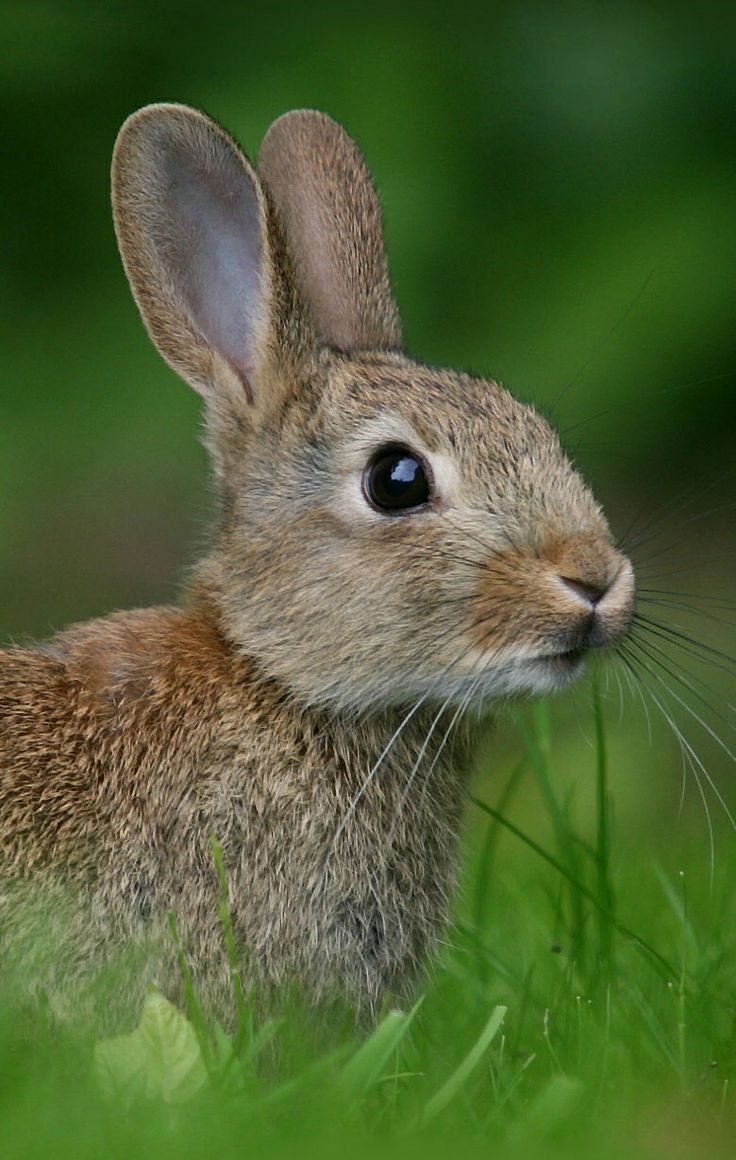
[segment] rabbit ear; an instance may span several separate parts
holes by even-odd
[[[120,130],[113,155],[112,194],[115,228],[125,269],[144,322],[155,344],[170,366],[207,399],[226,392],[242,405],[243,399],[253,402],[258,393],[259,374],[273,327],[272,309],[275,269],[269,236],[268,209],[258,178],[238,147],[219,126],[199,112],[181,105],[160,104],[144,107],[128,119]]]
[[[399,313],[391,293],[384,248],[379,204],[370,174],[355,143],[339,125],[325,115],[311,110],[295,110],[280,117],[271,125],[259,152],[258,169],[282,221],[298,287],[322,342],[344,351],[401,348]]]

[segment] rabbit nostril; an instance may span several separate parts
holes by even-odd
[[[608,585],[599,584],[595,584],[564,576],[559,576],[560,580],[577,596],[594,607],[602,598],[608,590]]]

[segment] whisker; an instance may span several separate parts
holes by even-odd
[[[409,775],[400,800],[400,808],[405,803],[417,772],[424,756],[427,751],[430,741],[441,718],[452,698],[451,693],[444,701],[431,723],[427,732],[424,742],[420,748]]]
[[[623,722],[625,708],[624,699],[624,692],[622,684],[620,671],[616,668],[612,667],[609,671],[616,680],[619,697],[619,723]]]
[[[660,647],[650,641],[645,642],[633,637],[631,643],[636,645],[653,663],[657,665],[673,679],[689,691],[719,720],[729,729],[736,730],[736,724],[732,723],[710,703],[683,675],[672,670],[667,663],[670,659],[667,653]],[[691,678],[698,681],[710,694],[715,693],[702,679],[695,674],[690,674]]]
[[[634,516],[624,531],[617,539],[617,545],[620,549],[628,551],[634,531],[651,501],[651,497],[645,497],[641,504],[637,509]],[[649,529],[652,525],[652,521],[660,518],[664,518],[668,510],[667,507],[660,506],[656,511],[637,533],[638,534],[643,530]]]
[[[562,400],[579,381],[601,352],[608,347],[613,337],[621,328],[637,306],[653,279],[656,272],[653,268],[647,276],[637,292],[617,319],[601,338],[596,341],[589,355],[549,405],[549,414],[554,414]]]
[[[673,598],[707,602],[715,604],[720,607],[736,610],[736,601],[716,594],[683,592],[672,590],[663,590],[651,588],[637,588],[637,594],[638,598],[644,593],[649,598],[659,597],[664,598],[672,597]]]
[[[659,529],[654,532],[654,537],[663,533],[667,528],[671,526],[675,516],[718,487],[733,474],[733,469],[729,468],[698,490],[683,492],[671,503],[660,506],[649,521],[639,531],[638,535],[641,536],[660,525]],[[646,540],[638,541],[636,539],[632,541],[626,540],[629,550],[634,551]]]
[[[643,596],[637,592],[637,603],[642,604],[657,606],[665,610],[674,610],[704,620],[731,628],[736,627],[734,620],[715,615],[711,610],[698,608],[694,603],[683,601],[678,601],[673,598],[660,599],[653,597]],[[728,607],[722,611],[731,611]]]
[[[434,730],[452,698],[448,696],[432,723],[424,743],[414,763],[401,796],[396,818],[390,829],[385,842],[386,850],[390,847],[398,822],[398,818],[405,804]],[[477,687],[477,683],[472,685],[457,707],[453,716],[442,738],[425,777],[421,798],[422,805],[429,786],[431,778],[453,729],[455,725],[467,708]]]
[[[736,659],[729,654],[691,636],[679,628],[640,614],[636,612],[632,621],[641,629],[663,637],[702,661],[708,661],[731,675],[736,664]]]
[[[710,811],[704,789],[696,769],[697,764],[711,786],[715,790],[712,781],[706,770],[704,765],[693,749],[660,699],[640,677],[626,650],[622,649],[621,655],[625,662],[630,667],[633,677],[650,698],[658,709],[669,726],[680,748],[682,754],[692,772],[703,804],[709,836],[710,866],[711,878],[715,869],[715,839]],[[728,816],[730,817],[727,807],[724,807]]]
[[[693,569],[692,563],[664,571],[648,572],[650,565],[645,561],[637,562],[637,575],[643,574],[648,582],[655,582],[659,580],[685,574],[692,575]],[[736,554],[736,549],[723,552],[716,556],[698,558],[698,566],[701,568],[705,566],[720,565],[726,560],[732,559]]]
[[[736,501],[730,501],[686,518],[678,523],[678,531],[683,528],[725,511],[730,510],[736,506]],[[648,563],[681,547],[679,540],[650,553],[644,558],[644,562]],[[632,554],[639,551],[646,544],[660,537],[668,529],[664,527],[640,540],[635,545],[630,545],[628,550]]]
[[[484,552],[492,556],[495,551],[497,551],[497,547],[487,543],[476,533],[452,520],[445,514],[446,522],[457,532],[463,536],[467,536],[482,548]],[[490,514],[488,510],[480,509],[470,509],[469,514],[475,514],[487,519]],[[485,570],[486,565],[485,563],[481,565]]]
[[[648,745],[651,749],[653,738],[652,724],[648,706],[639,682],[634,679],[635,675],[632,672],[629,666],[625,663],[626,659],[623,653],[622,645],[617,650],[617,659],[621,660],[624,664],[623,671],[629,686],[630,691],[637,694],[641,702],[647,725]]]
[[[687,758],[688,765],[694,777],[704,806],[709,832],[711,878],[713,877],[715,866],[715,844],[711,817],[701,779],[701,775],[723,810],[732,828],[736,831],[736,823],[724,798],[703,762],[675,722],[671,714],[650,687],[645,685],[647,693],[661,711]],[[647,670],[650,675],[672,696],[688,710],[688,706],[669,687],[658,674]]]
[[[407,725],[414,717],[418,711],[428,700],[438,686],[450,673],[453,667],[460,663],[471,650],[473,645],[460,649],[458,654],[435,679],[429,688],[404,717],[386,744],[372,767],[353,797],[336,831],[331,844],[331,852],[335,849],[340,837],[354,814],[360,802],[368,790],[383,762]]]
[[[406,726],[430,696],[429,690],[417,701],[413,707],[404,717],[386,744],[366,777],[352,799],[345,815],[341,821],[333,838],[332,848],[334,848],[358,805],[367,791],[381,764]]]
[[[732,376],[733,372],[729,371],[716,374],[699,380],[667,387],[648,393],[645,398],[653,399],[673,393],[692,389],[710,384]],[[586,424],[607,416],[622,409],[641,406],[642,396],[637,396],[637,398],[623,401],[578,421],[560,432],[561,436],[566,436],[570,432]]]
[[[450,561],[454,563],[459,563],[480,571],[485,571],[487,566],[484,561],[470,559],[446,548],[442,546],[435,546],[430,547],[418,544],[412,544],[410,548],[410,552],[422,554],[435,558],[439,557]]]
[[[665,632],[650,628],[648,625],[635,623],[632,637],[646,643],[652,648],[659,648],[663,656],[674,664],[678,662],[661,646],[657,646],[656,641],[661,640],[665,644],[677,648],[700,665],[709,665],[732,677],[733,675],[728,667],[704,655],[691,645],[684,644],[679,640],[673,639]],[[690,676],[716,698],[721,696],[697,673],[691,672]],[[727,701],[728,708],[734,710],[734,706]]]
[[[736,757],[734,753],[720,736],[669,684],[660,674],[652,669],[648,669],[649,675],[661,685],[678,703],[711,737],[722,750],[732,761],[736,762]],[[637,649],[651,660],[653,660],[641,643],[631,640],[630,646]],[[670,671],[660,662],[654,662],[666,671],[672,675]],[[735,830],[736,823],[732,822]]]

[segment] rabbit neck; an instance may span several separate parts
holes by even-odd
[[[236,934],[254,980],[278,989],[295,978],[312,998],[341,993],[363,1010],[376,1010],[385,991],[406,995],[445,925],[454,878],[470,734],[451,745],[447,722],[424,706],[386,709],[358,718],[302,705],[230,645],[219,629],[216,604],[201,590],[183,608],[121,613],[68,630],[43,650],[17,651],[17,697],[8,699],[8,726],[0,736],[0,763],[19,772],[6,788],[6,805],[15,824],[4,852],[5,874],[26,880],[43,915],[56,887],[80,900],[74,923],[65,917],[57,951],[68,958],[71,977],[108,944],[144,940],[161,928],[160,951],[152,952],[152,976],[135,975],[132,989],[154,976],[174,996],[181,978],[167,933],[166,914],[175,912],[192,973],[213,1011],[226,1019],[231,988],[226,959],[213,954],[213,918],[218,912],[210,842],[214,833],[222,846]],[[28,728],[28,690],[33,685],[45,715],[31,732]],[[69,725],[50,749],[43,723],[63,714]],[[37,800],[48,802],[43,830],[37,825]],[[61,808],[73,796],[74,812]]]
[[[295,977],[312,996],[342,991],[361,1007],[374,1007],[386,990],[407,993],[445,924],[456,873],[458,838],[473,733],[463,728],[454,744],[448,727],[454,714],[437,715],[437,708],[390,708],[358,718],[300,705],[277,683],[261,676],[248,658],[238,656],[221,643],[231,666],[231,685],[239,698],[224,716],[223,759],[207,793],[207,831],[217,833],[225,855],[235,922],[263,979],[276,985]],[[216,635],[216,610],[199,595],[199,629]],[[205,918],[189,900],[180,912],[190,915],[189,932],[194,945]],[[243,746],[233,739],[243,713],[248,721]]]
[[[452,705],[433,703],[424,698],[405,704],[377,706],[361,712],[305,702],[278,679],[265,672],[259,659],[249,655],[229,638],[227,613],[223,608],[217,587],[212,582],[212,573],[205,567],[200,570],[198,583],[191,589],[186,603],[195,623],[199,621],[206,635],[232,661],[234,674],[239,674],[247,686],[257,688],[261,704],[270,706],[270,725],[286,729],[290,737],[297,733],[320,740],[343,765],[345,790],[359,795],[350,812],[351,816],[358,810],[359,802],[370,793],[374,782],[380,785],[382,794],[398,793],[394,806],[405,808],[420,794],[426,795],[434,782],[454,783],[459,779],[453,770],[466,768],[477,734],[483,730],[482,718],[474,714],[469,717]]]

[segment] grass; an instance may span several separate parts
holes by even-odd
[[[645,844],[623,847],[613,825],[602,699],[594,690],[591,765],[596,787],[591,817],[578,822],[572,796],[556,772],[557,747],[548,709],[542,704],[516,714],[523,751],[491,801],[476,795],[470,810],[463,874],[451,937],[411,1011],[387,1008],[372,1035],[361,1038],[347,1027],[328,1050],[312,1050],[298,1002],[287,1002],[277,1020],[259,1024],[238,973],[219,847],[212,845],[220,880],[224,945],[231,960],[236,1033],[205,1025],[189,989],[187,1019],[153,992],[136,1033],[95,1044],[83,1026],[50,1031],[41,1012],[30,1036],[7,1009],[0,1028],[0,1139],[6,1157],[219,1157],[305,1155],[455,1156],[466,1155],[732,1156],[736,1131],[734,1014],[736,1010],[736,861],[720,856],[713,880],[704,872],[702,848],[679,851],[676,872],[656,864]],[[543,806],[539,828],[512,820],[533,785]]]

